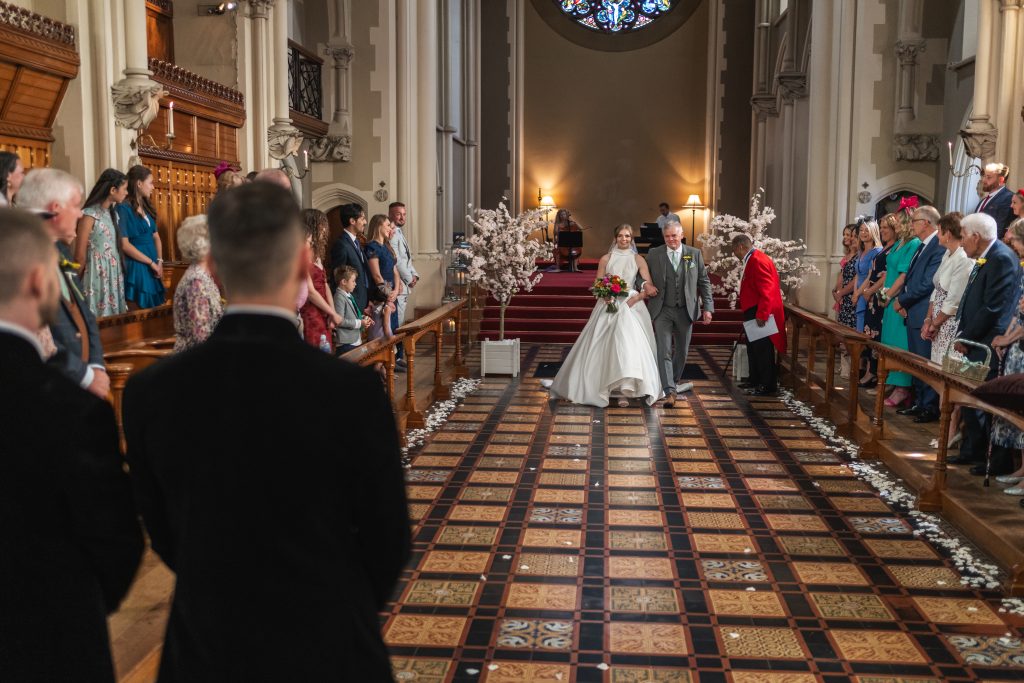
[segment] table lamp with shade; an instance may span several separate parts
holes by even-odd
[[[695,215],[698,210],[702,210],[706,208],[702,203],[698,194],[690,194],[683,208],[685,210],[689,210],[691,213],[691,237],[690,246],[695,246]]]

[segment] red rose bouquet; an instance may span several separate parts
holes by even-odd
[[[606,312],[611,313],[617,312],[618,306],[615,299],[627,297],[630,289],[629,285],[622,277],[615,275],[606,275],[602,278],[598,278],[590,289],[595,297],[606,301],[607,305]]]

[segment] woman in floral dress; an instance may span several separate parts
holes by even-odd
[[[176,336],[174,351],[179,352],[200,344],[210,336],[223,314],[223,309],[220,292],[209,270],[209,233],[205,215],[187,217],[178,229],[177,238],[180,254],[191,263],[179,281],[175,290],[173,302],[174,324]]]
[[[1018,302],[1016,314],[1006,332],[993,339],[992,346],[1003,358],[1003,375],[1024,373],[1024,296]],[[991,444],[1020,452],[1024,447],[1024,433],[1008,422],[998,417],[993,417]],[[1021,260],[1021,283],[1017,291],[1024,291],[1024,232],[1024,218],[1018,218],[1008,226],[1005,238]],[[1024,479],[1024,459],[1019,467],[1014,473],[996,478],[998,482],[1008,484],[1019,484],[1003,491],[1011,495],[1024,495],[1024,487],[1019,485]]]
[[[834,309],[837,314],[837,322],[852,329],[856,329],[856,309],[852,295],[856,287],[856,282],[859,241],[856,236],[857,224],[849,224],[844,227],[842,241],[844,248],[844,255],[840,263],[840,271],[837,275],[836,285],[832,291],[835,300]],[[849,377],[850,369],[850,358],[848,350],[843,346],[842,350],[840,372],[841,378],[845,379]]]
[[[118,231],[115,223],[116,207],[127,197],[127,175],[115,169],[106,169],[99,177],[86,200],[82,213],[77,225],[77,234],[74,251],[74,260],[81,265],[80,276],[86,301],[95,317],[111,316],[126,312],[122,266],[123,260],[118,244]]]

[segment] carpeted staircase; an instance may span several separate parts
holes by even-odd
[[[548,343],[573,343],[590,317],[595,301],[587,289],[593,282],[595,272],[590,269],[580,273],[567,273],[561,272],[545,273],[533,291],[516,295],[506,310],[505,325],[505,338],[518,338],[523,342]],[[716,311],[711,325],[695,325],[691,345],[731,345],[742,330],[742,313],[729,307],[728,300],[715,298]],[[479,339],[498,339],[500,309],[496,300],[489,298],[481,321]]]

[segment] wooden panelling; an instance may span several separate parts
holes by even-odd
[[[158,2],[147,0],[146,4],[147,12],[147,49],[149,57],[172,63],[174,62],[173,15],[173,3],[168,0],[162,0]]]
[[[77,76],[79,65],[74,28],[5,2],[0,2],[0,147],[18,153],[27,168],[48,164],[50,159],[50,144],[53,140],[52,126],[70,79]]]
[[[216,191],[216,181],[213,173],[215,165],[147,156],[144,150],[141,161],[153,171],[155,188],[151,199],[157,212],[158,229],[164,246],[165,258],[170,261],[177,261],[181,258],[176,240],[177,227],[188,216],[205,213]]]

